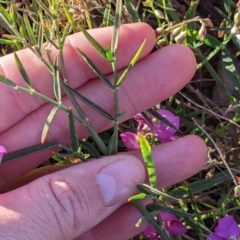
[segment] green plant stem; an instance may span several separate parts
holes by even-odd
[[[167,234],[164,229],[163,231],[161,228],[161,225],[160,225],[152,218],[151,217],[148,221],[155,229],[161,238],[161,239],[166,240],[170,240],[169,236]],[[145,207],[141,202],[140,200],[136,200],[134,201],[133,202],[133,203],[140,212],[141,212],[143,216],[147,216],[149,213]],[[162,224],[161,222],[160,224]]]
[[[63,110],[68,113],[69,113],[69,108],[65,106],[61,103],[50,98],[40,93],[33,89],[24,88],[19,86],[16,86],[15,89],[29,94],[37,97]],[[84,125],[95,141],[99,143],[99,147],[104,154],[107,152],[107,149],[105,145],[90,123],[87,119],[83,119],[83,118],[75,114],[73,114],[74,118],[76,119]]]
[[[114,112],[115,110],[114,117],[113,126],[114,130],[115,138],[114,144],[115,142],[112,152],[112,154],[117,154],[118,148],[118,123],[119,107],[118,90],[117,84],[118,80],[117,75],[117,71],[116,60],[114,56],[114,61],[112,62],[112,66],[114,78],[114,87],[113,91],[114,97]]]

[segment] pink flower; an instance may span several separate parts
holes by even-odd
[[[156,112],[166,119],[174,125],[176,129],[173,128],[166,123],[162,121],[157,120],[157,122],[153,123],[149,122],[141,113],[135,115],[134,118],[138,123],[137,131],[143,132],[143,136],[144,135],[149,132],[153,132],[155,137],[160,141],[164,143],[176,140],[178,138],[175,134],[180,125],[180,118],[169,111],[165,109],[161,109]],[[137,137],[136,133],[127,132],[120,134],[121,137],[123,142],[126,147],[133,150],[138,149],[139,149],[139,146]],[[152,116],[150,114],[149,119],[151,120]]]
[[[124,144],[128,149],[135,150],[140,148],[138,141],[138,137],[137,134],[130,132],[124,132],[126,133],[121,133],[120,135]]]
[[[0,146],[0,163],[2,159],[2,158],[5,153],[7,153],[6,149],[2,146]]]
[[[161,212],[160,213],[161,218],[163,221],[165,230],[169,232],[170,234],[175,235],[179,235],[184,234],[187,232],[187,228],[186,227],[182,225],[181,221],[174,215],[169,213]],[[143,231],[144,235],[148,237],[151,240],[153,240],[162,239],[158,236],[157,235],[156,230],[149,224],[147,228]]]
[[[169,111],[165,109],[161,109],[157,111],[159,114],[170,122],[175,126],[175,129],[170,126],[162,121],[158,121],[157,123],[154,123],[152,128],[156,137],[161,141],[165,143],[168,142],[172,141],[177,139],[178,137],[174,135],[176,132],[177,131],[175,130],[179,128],[180,124],[180,118]]]
[[[226,216],[224,217],[218,221],[218,224],[216,228],[215,226],[214,232],[209,235],[208,234],[207,240],[223,240],[236,239],[240,239],[237,237],[240,237],[240,229],[237,223],[234,219],[233,216]]]

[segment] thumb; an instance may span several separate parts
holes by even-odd
[[[67,168],[55,173],[44,176],[22,187],[7,193],[0,195],[0,239],[14,239],[17,235],[19,239],[65,239],[73,239],[95,226],[117,209],[132,195],[137,192],[136,184],[145,180],[145,171],[141,162],[133,156],[124,154],[115,156],[105,157],[101,159],[80,164]]]

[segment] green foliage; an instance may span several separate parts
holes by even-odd
[[[186,36],[181,42],[193,50],[197,59],[197,71],[198,77],[182,91],[148,110],[151,114],[159,120],[174,128],[173,124],[157,114],[155,110],[160,108],[166,108],[176,113],[181,119],[181,127],[178,133],[179,137],[192,133],[197,134],[203,138],[209,147],[209,161],[206,168],[197,175],[183,182],[165,189],[157,189],[157,179],[151,151],[152,145],[158,144],[153,135],[148,143],[144,135],[138,134],[143,158],[147,169],[150,186],[143,183],[136,185],[141,193],[130,198],[143,215],[138,224],[145,221],[149,221],[163,239],[170,239],[160,227],[161,219],[154,220],[154,216],[158,216],[159,211],[163,211],[178,215],[188,228],[196,232],[195,236],[203,240],[203,234],[208,234],[213,226],[205,220],[215,220],[226,214],[230,214],[239,209],[240,201],[233,196],[239,196],[239,191],[236,180],[230,175],[228,163],[231,164],[231,171],[234,176],[239,174],[239,164],[237,160],[239,121],[240,123],[239,100],[240,88],[239,67],[236,63],[239,53],[240,45],[236,34],[231,34],[231,30],[235,23],[233,19],[234,12],[238,11],[233,1],[223,0],[223,9],[215,8],[223,20],[219,25],[208,28],[205,36],[202,40],[199,31],[202,21],[197,14],[200,1],[191,1],[189,8],[181,15],[175,8],[172,0],[143,1],[140,8],[131,0],[117,1],[115,7],[110,0],[103,6],[99,5],[93,1],[78,8],[70,5],[68,1],[49,0],[48,2],[37,0],[32,0],[30,6],[25,3],[21,7],[11,1],[0,1],[0,24],[5,31],[1,36],[0,40],[2,55],[6,54],[9,46],[13,52],[28,47],[44,64],[52,77],[54,99],[48,97],[37,91],[25,68],[18,53],[14,53],[15,60],[21,76],[26,84],[26,88],[17,85],[10,79],[0,76],[0,82],[6,84],[15,89],[37,97],[52,105],[52,109],[47,118],[43,128],[41,141],[44,142],[58,110],[63,110],[68,115],[71,146],[64,146],[58,143],[45,143],[7,154],[3,159],[3,163],[55,147],[62,148],[66,152],[52,156],[57,164],[66,164],[69,156],[86,161],[91,157],[98,158],[104,155],[116,154],[123,149],[119,140],[120,122],[125,112],[120,112],[119,99],[119,89],[124,81],[128,81],[127,76],[139,59],[145,46],[145,40],[141,45],[126,68],[119,77],[117,70],[117,52],[122,23],[147,21],[154,18],[154,25],[162,30],[156,41],[156,49],[160,49],[164,45],[171,45],[177,41],[172,35],[174,29],[180,29],[182,34],[186,30]],[[93,59],[79,49],[77,50],[87,65],[105,85],[106,89],[112,90],[114,112],[110,113],[98,104],[93,102],[71,87],[68,83],[63,53],[64,44],[68,35],[80,31],[97,52],[112,67],[113,75],[113,81],[95,65]],[[91,12],[92,8],[101,16],[102,26],[113,26],[113,32],[111,46],[101,46],[86,29],[98,26]],[[84,104],[111,122],[113,126],[109,132],[98,134],[92,125],[83,109]],[[203,94],[199,85],[204,84],[205,79],[214,82],[224,99],[224,105],[220,107],[218,102]],[[85,126],[91,138],[87,139],[78,139],[76,126],[78,122]],[[71,103],[72,109],[62,103],[62,94],[66,94]],[[151,198],[153,202],[146,207],[140,204],[140,199]],[[123,125],[133,131],[137,129],[132,119],[128,124]],[[163,17],[159,19],[155,10],[161,11]],[[234,139],[230,133],[229,128],[235,131]],[[52,51],[58,52],[53,60]],[[234,92],[227,85],[233,86]],[[234,55],[231,50],[234,46]]]

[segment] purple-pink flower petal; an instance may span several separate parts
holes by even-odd
[[[166,230],[170,233],[174,235],[179,235],[183,234],[187,232],[187,228],[184,226],[183,226],[181,222],[178,218],[178,217],[173,214],[168,213],[164,212],[160,212],[160,215],[162,219],[164,222]]]
[[[208,236],[206,240],[226,240],[226,238],[223,238],[218,236],[214,233],[212,233],[209,235]]]
[[[129,132],[123,132],[125,133],[121,133],[120,135],[124,144],[128,149],[135,150],[140,148],[138,141],[138,137],[135,133]]]
[[[234,216],[226,216],[224,217],[218,221],[218,225],[217,226],[214,230],[216,235],[223,238],[229,239],[231,237],[240,237],[240,229],[238,225],[233,217]]]
[[[226,216],[224,217],[218,221],[218,224],[216,228],[215,226],[214,232],[209,235],[208,234],[207,240],[222,240],[237,239],[237,237],[240,237],[240,229],[237,223],[233,217],[234,216]]]
[[[146,237],[148,237],[149,240],[154,240],[161,239],[160,236],[157,236],[156,230],[153,228],[151,224],[149,224],[145,229],[143,232]]]
[[[2,159],[2,158],[5,153],[7,153],[6,149],[2,146],[0,146],[0,163]]]
[[[187,232],[187,228],[184,226],[182,224],[178,217],[173,214],[168,213],[164,212],[160,212],[160,215],[164,225],[164,227],[170,234],[175,235],[179,235],[183,234]],[[156,239],[160,239],[160,237],[156,237],[156,231],[149,223],[148,227],[142,232],[148,237],[152,240]]]

